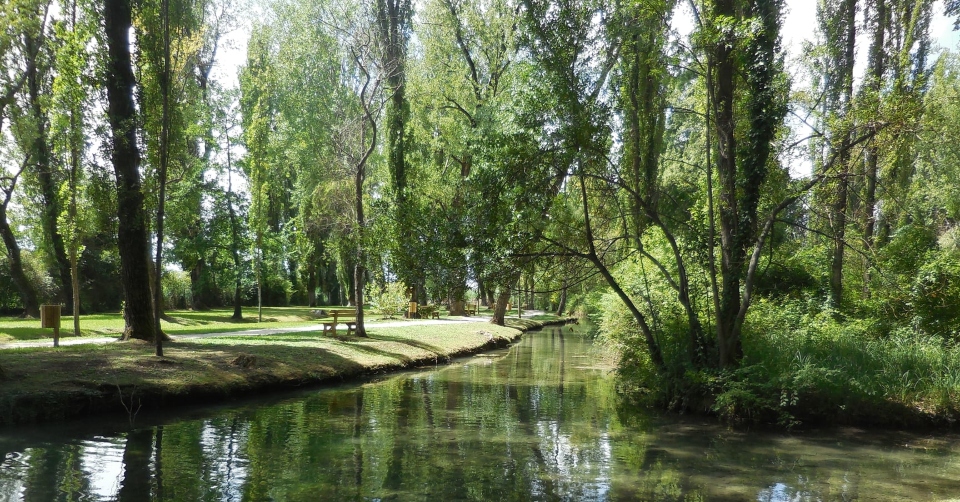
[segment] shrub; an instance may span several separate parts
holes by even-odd
[[[377,295],[373,296],[370,300],[375,312],[388,318],[392,318],[401,314],[407,309],[408,303],[408,299],[405,286],[399,282],[393,282],[386,285]]]

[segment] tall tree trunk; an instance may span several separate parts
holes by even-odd
[[[71,148],[70,159],[71,163],[70,176],[70,204],[68,210],[69,219],[72,227],[69,257],[72,295],[71,295],[73,306],[72,311],[75,336],[80,336],[80,282],[78,262],[79,258],[79,231],[77,223],[78,211],[77,193],[78,189],[78,180],[80,172],[80,146],[71,133]],[[71,111],[71,128],[74,132],[77,127],[77,119],[75,111]]]
[[[208,310],[209,306],[204,302],[204,288],[202,283],[205,272],[206,265],[205,260],[202,256],[198,256],[196,261],[190,269],[191,295],[191,309],[197,311]]]
[[[481,306],[487,307],[489,305],[487,297],[487,290],[485,281],[479,279],[477,280],[478,286],[478,296],[480,300]]]
[[[136,83],[132,67],[129,34],[132,28],[132,11],[131,0],[105,0],[103,10],[108,56],[105,81],[108,101],[108,116],[112,131],[112,160],[116,176],[118,200],[118,248],[121,264],[121,281],[124,292],[124,339],[134,338],[154,342],[156,337],[149,284],[149,250],[139,169],[140,157],[135,130],[137,119],[133,93]]]
[[[58,188],[51,163],[51,148],[48,135],[48,120],[41,104],[45,90],[43,84],[42,68],[37,60],[27,65],[27,89],[29,94],[30,108],[36,128],[32,152],[33,165],[39,186],[43,209],[41,219],[45,238],[50,244],[58,275],[60,301],[72,306],[72,296],[70,266],[63,239],[58,228],[58,219],[60,215],[60,203],[58,195]],[[42,40],[32,37],[26,37],[26,52],[36,58],[40,57]]]
[[[757,20],[761,28],[747,40],[738,39],[731,30],[725,31],[714,46],[711,65],[716,71],[713,87],[718,144],[717,167],[720,195],[718,206],[721,236],[721,272],[719,308],[716,317],[720,367],[738,366],[743,355],[741,337],[743,323],[750,304],[752,277],[748,266],[748,247],[763,244],[763,234],[759,232],[758,211],[762,186],[766,178],[771,147],[787,109],[785,99],[778,84],[778,77],[782,72],[779,43],[780,3],[755,0],[741,3],[733,0],[719,0],[714,4],[713,19],[736,19],[745,15]],[[736,139],[735,100],[737,95],[743,95],[743,120],[748,126],[739,145]],[[735,83],[738,73],[744,80],[744,89],[738,94]]]
[[[315,266],[311,265],[308,273],[307,286],[307,295],[308,305],[311,307],[317,307],[317,298],[316,291],[318,286],[317,282],[317,272]]]
[[[835,43],[841,44],[842,50],[832,55],[828,71],[833,73],[828,76],[827,102],[833,106],[829,111],[840,123],[832,136],[837,139],[831,146],[831,153],[839,151],[838,162],[840,170],[837,180],[835,198],[831,209],[832,215],[831,221],[833,240],[830,281],[830,300],[834,309],[840,309],[842,301],[844,256],[846,243],[845,234],[847,222],[850,163],[849,149],[851,138],[851,129],[843,120],[848,116],[852,106],[853,90],[853,76],[856,35],[856,0],[843,0],[837,13],[832,10],[824,10],[826,4],[820,4],[821,25],[827,27],[827,31],[834,27],[836,31],[827,33],[828,44]]]
[[[863,88],[870,93],[869,97],[873,104],[873,110],[879,114],[880,89],[885,69],[885,52],[884,47],[888,16],[886,5],[886,0],[875,0],[875,10],[873,22],[873,32],[870,50],[868,75]],[[875,241],[877,190],[877,184],[879,160],[879,148],[875,140],[871,140],[866,149],[864,166],[865,190],[863,198],[864,203],[863,216],[863,236],[864,246],[868,255],[873,251]],[[871,270],[870,264],[866,263],[864,267],[863,296],[868,299],[870,295]]]
[[[367,337],[364,321],[364,288],[363,288],[365,276],[364,263],[364,254],[363,236],[365,220],[364,216],[363,201],[364,166],[362,164],[357,170],[355,178],[355,201],[359,236],[358,241],[357,260],[354,270],[354,288],[356,312],[356,334],[360,337]]]
[[[242,320],[242,301],[241,297],[242,281],[242,265],[240,257],[240,245],[238,221],[236,212],[233,206],[233,202],[234,194],[232,190],[232,151],[230,147],[229,129],[225,133],[227,148],[227,159],[228,181],[227,199],[229,220],[231,228],[231,254],[234,262],[235,282],[234,300],[233,298],[234,311],[231,319],[238,320]]]
[[[169,0],[161,0],[161,15],[163,27],[163,64],[160,81],[160,90],[162,99],[160,148],[157,181],[159,188],[156,218],[156,244],[154,284],[153,296],[154,302],[154,309],[156,356],[163,357],[163,338],[161,328],[162,294],[162,266],[167,175],[170,154],[171,112],[170,108],[171,90],[171,58]]]
[[[720,181],[720,200],[718,206],[719,211],[721,246],[721,271],[719,311],[717,315],[717,332],[720,366],[727,367],[736,365],[742,356],[742,348],[738,334],[734,329],[736,315],[740,306],[740,274],[743,267],[743,255],[740,251],[741,243],[737,242],[740,234],[739,208],[737,198],[736,154],[737,144],[735,136],[734,105],[735,87],[734,83],[735,65],[733,50],[736,42],[728,39],[729,35],[717,42],[713,56],[714,66],[716,72],[714,97],[718,146],[717,169]],[[715,17],[735,18],[736,14],[733,0],[717,0],[714,6]]]
[[[833,308],[839,310],[842,304],[843,274],[844,255],[846,242],[845,237],[847,214],[848,186],[848,159],[843,159],[841,167],[842,171],[837,181],[836,198],[832,209],[834,214],[832,224],[834,228],[830,280],[830,303]]]

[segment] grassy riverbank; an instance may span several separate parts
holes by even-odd
[[[508,321],[515,327],[500,327],[484,323],[469,322],[438,325],[414,325],[402,327],[368,327],[369,338],[323,336],[316,331],[265,335],[231,335],[179,340],[165,344],[163,359],[153,356],[154,347],[137,341],[65,347],[0,350],[0,365],[6,377],[0,383],[0,425],[67,419],[71,417],[100,413],[122,414],[177,405],[226,399],[264,391],[348,379],[376,373],[430,364],[444,363],[451,358],[505,346],[520,336],[521,330],[538,327],[557,319],[530,320]]]
[[[180,335],[204,333],[221,333],[263,328],[277,329],[301,326],[317,322],[317,318],[311,311],[332,307],[263,307],[263,321],[258,321],[258,313],[256,307],[248,307],[243,310],[243,319],[239,320],[232,319],[233,309],[223,308],[200,311],[185,310],[167,311],[165,319],[161,321],[161,328],[169,335]],[[52,329],[40,329],[40,320],[35,318],[0,317],[0,343],[41,340],[48,340],[52,343]],[[80,315],[81,330],[79,336],[84,338],[109,337],[120,337],[124,327],[124,322],[121,314],[117,312]],[[61,320],[61,337],[74,338],[73,317],[64,315]],[[366,311],[366,319],[374,323],[383,317]]]

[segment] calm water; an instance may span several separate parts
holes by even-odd
[[[97,422],[0,431],[0,500],[52,501],[56,500],[281,501],[353,500],[757,500],[761,501],[830,500],[960,500],[960,437],[869,432],[854,430],[786,434],[735,432],[714,424],[619,410],[611,376],[594,362],[598,359],[588,340],[569,326],[525,335],[522,341],[509,349],[430,370],[404,374],[375,382],[308,392],[228,407],[189,410],[176,417],[139,416],[133,429],[128,424]]]

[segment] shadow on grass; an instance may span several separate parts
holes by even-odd
[[[372,340],[378,340],[387,341],[406,344],[424,350],[440,355],[444,352],[442,348],[419,341],[395,336],[371,334],[367,336]]]
[[[364,368],[360,363],[333,353],[326,348],[301,345],[271,344],[227,343],[203,343],[175,342],[167,345],[171,347],[200,356],[219,354],[227,354],[229,358],[242,355],[250,355],[273,358],[272,363],[287,365],[300,368],[307,368],[318,365],[329,366],[336,371],[349,370],[355,371]],[[172,357],[176,358],[177,354],[173,352]]]
[[[27,341],[53,338],[53,330],[41,328],[39,327],[12,327],[0,329],[0,335],[8,335],[16,341]],[[61,328],[60,333],[60,338],[73,337],[72,324],[69,330]],[[4,343],[0,340],[0,344]]]
[[[374,356],[393,358],[406,364],[413,362],[413,359],[406,355],[385,350],[369,345],[370,341],[388,341],[403,344],[432,353],[436,357],[445,357],[439,348],[402,338],[369,336],[365,338],[349,337],[342,335],[334,337],[323,336],[318,333],[311,335],[303,333],[283,333],[279,334],[258,336],[253,339],[266,342],[299,343],[315,343],[319,341],[326,341],[332,343],[338,343],[355,350]],[[232,337],[231,340],[248,340],[252,337]],[[264,344],[248,345],[256,347],[273,346],[268,343]],[[241,342],[235,345],[242,345]]]
[[[213,323],[236,324],[256,324],[258,321],[256,316],[248,316],[238,320],[232,318],[232,312],[227,313],[212,311],[203,313],[195,312],[178,312],[170,316],[176,324],[206,324]],[[262,322],[278,322],[277,318],[265,317]]]

